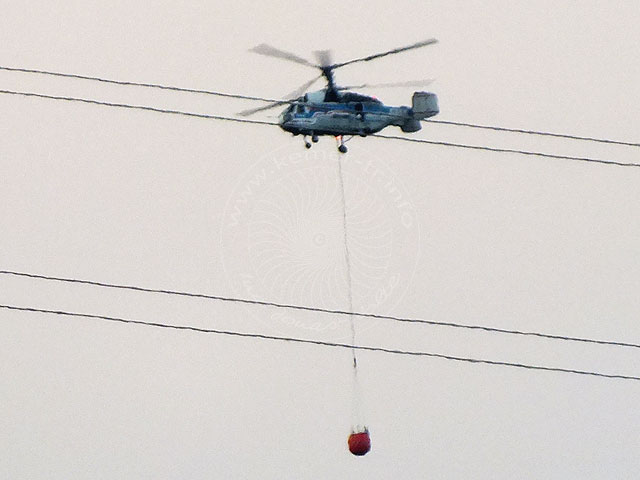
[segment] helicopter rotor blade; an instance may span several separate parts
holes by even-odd
[[[330,67],[333,69],[338,68],[358,62],[364,62],[379,58],[385,56],[419,48],[436,43],[438,39],[432,38],[410,45],[393,49],[385,52],[379,53],[356,59],[331,65]]]
[[[317,68],[318,66],[312,63],[307,60],[292,53],[281,50],[264,43],[252,48],[249,51],[259,54],[287,60],[303,65],[312,67]]]
[[[295,102],[300,96],[304,94],[309,87],[319,79],[323,76],[320,75],[305,83],[295,90],[286,95],[283,100],[271,103],[267,105],[260,107],[242,111],[237,114],[243,116],[249,116],[259,112],[267,110],[286,104]]]
[[[434,79],[425,79],[421,80],[417,80],[398,82],[385,83],[369,84],[364,84],[348,86],[342,86],[337,89],[341,90],[346,90],[362,88],[385,88],[408,87],[424,87],[429,85],[433,83]]]
[[[286,96],[284,100],[273,102],[264,106],[240,112],[240,116],[248,116],[258,112],[267,110],[288,103],[293,103],[316,81],[323,76],[327,77],[328,89],[343,90],[354,88],[375,88],[398,87],[418,87],[428,85],[433,80],[425,80],[375,84],[365,84],[348,87],[334,87],[332,70],[358,62],[367,62],[381,57],[419,48],[436,43],[436,39],[432,38],[416,43],[360,58],[333,64],[330,50],[323,50],[314,52],[318,64],[313,63],[299,56],[263,43],[249,50],[258,54],[287,60],[292,62],[322,70],[322,74],[306,83]]]
[[[284,101],[274,102],[261,107],[245,110],[237,113],[239,116],[246,117],[262,111],[268,110],[276,107],[282,105],[289,103],[290,102],[286,100],[282,100]]]
[[[305,83],[295,90],[291,92],[283,98],[290,100],[296,99],[304,94],[310,86],[322,77],[322,75],[320,75]]]

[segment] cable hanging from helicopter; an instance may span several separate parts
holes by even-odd
[[[254,53],[284,59],[321,70],[321,74],[289,94],[286,99],[239,113],[245,116],[286,104],[286,109],[280,114],[278,124],[282,129],[295,135],[303,135],[305,147],[309,149],[323,134],[336,137],[339,153],[347,153],[344,136],[365,136],[375,133],[391,125],[400,127],[404,132],[415,132],[421,129],[420,121],[440,113],[436,94],[421,91],[413,93],[412,106],[393,107],[385,105],[378,99],[351,91],[350,88],[363,88],[368,85],[356,87],[342,87],[335,85],[334,70],[353,63],[369,61],[385,56],[437,43],[434,38],[410,45],[341,63],[332,63],[330,51],[315,51],[317,65],[296,55],[265,44],[259,45],[250,50]],[[347,444],[352,455],[362,456],[369,452],[371,443],[368,427],[361,421],[360,391],[355,347],[352,351],[353,383],[353,423]],[[346,272],[348,288],[349,312],[353,312],[349,251],[347,239],[347,216],[342,167],[338,158],[339,179],[343,211]],[[319,91],[306,92],[310,86],[323,76],[327,82],[326,87]],[[421,86],[431,82],[422,81],[382,85],[378,86]],[[355,345],[355,326],[352,315],[350,321],[353,345]]]
[[[314,51],[318,63],[311,62],[290,52],[284,51],[263,43],[249,50],[255,53],[286,60],[306,66],[319,69],[322,73],[287,95],[284,100],[271,103],[265,106],[243,111],[240,115],[247,116],[279,106],[288,104],[287,108],[279,115],[278,124],[284,130],[295,135],[303,135],[305,147],[310,148],[323,135],[334,136],[338,143],[338,149],[342,154],[347,152],[344,136],[366,136],[380,131],[388,126],[399,126],[403,132],[412,133],[421,130],[421,121],[439,114],[437,94],[421,91],[414,92],[411,106],[387,106],[376,98],[350,91],[355,88],[419,87],[428,85],[432,80],[409,81],[383,84],[365,84],[354,86],[337,86],[334,79],[334,70],[359,62],[364,62],[437,43],[437,39],[428,39],[414,44],[339,63],[332,63],[330,50]],[[327,82],[326,87],[318,91],[306,92],[311,85],[323,77]]]

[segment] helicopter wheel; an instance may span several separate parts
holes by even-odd
[[[342,135],[340,135],[335,137],[337,142],[338,142],[338,151],[341,153],[345,153],[347,152],[347,148],[344,144],[344,139]]]
[[[311,137],[313,143],[317,143],[319,140],[319,139],[318,135],[312,135],[312,139]]]
[[[312,147],[312,144],[308,142],[305,142],[305,146],[308,150],[309,149]]]

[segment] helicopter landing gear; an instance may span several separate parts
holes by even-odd
[[[313,143],[317,143],[319,140],[319,139],[318,135],[312,135],[311,139]]]
[[[304,135],[303,138],[305,144],[305,148],[308,149],[310,149],[312,145],[308,140],[307,137],[307,135]]]
[[[343,136],[341,135],[335,137],[337,142],[338,142],[338,151],[341,153],[346,153],[348,149],[347,148],[343,139]]]

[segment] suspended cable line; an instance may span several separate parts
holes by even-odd
[[[49,95],[37,93],[5,90],[0,90],[0,94],[6,94],[37,98],[55,100],[74,102],[104,106],[149,111],[157,113],[169,114],[200,118],[243,123],[277,126],[279,124],[274,122],[259,120],[244,119],[226,116],[204,114],[189,112],[138,105],[108,102],[82,98]]]
[[[603,373],[592,371],[543,366],[456,356],[422,351],[412,351],[371,346],[357,345],[291,337],[275,336],[262,334],[203,328],[185,325],[168,324],[101,315],[80,313],[0,304],[0,308],[8,310],[55,315],[60,316],[83,318],[113,322],[179,330],[184,330],[203,333],[287,342],[317,345],[321,346],[377,352],[400,355],[430,357],[453,361],[470,363],[512,367],[533,370],[537,370],[599,377],[611,379],[631,380],[640,381],[640,377],[636,376]]]
[[[530,156],[535,156],[547,158],[596,163],[611,165],[633,167],[640,167],[640,163],[628,163],[609,160],[596,159],[592,158],[550,154],[546,153],[511,149],[472,145],[422,139],[382,134],[374,134],[370,136],[376,138],[397,140],[409,142],[451,147],[467,149],[489,151],[499,153],[509,153]]]
[[[209,90],[187,88],[151,83],[144,83],[129,81],[123,81],[103,78],[95,76],[90,76],[33,69],[0,66],[0,70],[16,72],[39,74],[44,75],[95,81],[103,83],[125,86],[131,86],[160,89],[181,92],[202,94],[230,98],[265,102],[270,103],[282,101],[284,103],[288,102],[282,100],[238,94],[233,94]]]
[[[228,93],[210,90],[188,88],[161,84],[109,79],[102,77],[25,68],[0,66],[0,70],[42,75],[85,80],[124,86],[132,86],[190,93],[202,94],[230,98],[271,103],[293,104],[300,103],[297,99],[287,100]],[[431,119],[426,121],[431,123],[480,129],[553,137],[584,141],[640,147],[640,142],[634,142],[614,140],[568,134],[493,126],[462,122]]]
[[[340,197],[342,209],[343,231],[343,238],[345,265],[345,278],[347,285],[347,290],[348,310],[351,314],[348,317],[351,335],[352,376],[352,429],[354,432],[367,431],[362,421],[362,394],[358,374],[358,363],[356,351],[356,330],[353,313],[353,298],[352,283],[351,262],[348,238],[347,206],[346,201],[344,174],[342,166],[343,155],[337,152],[337,160],[338,182],[340,193]]]
[[[613,144],[637,147],[640,147],[640,143],[631,142],[606,139],[568,134],[563,134],[550,132],[521,129],[476,124],[443,120],[429,119],[425,119],[424,122],[439,124],[465,127],[478,129],[482,129],[515,133],[563,138],[584,141],[588,141],[609,144]]]
[[[627,342],[604,340],[549,334],[537,332],[498,328],[486,326],[403,317],[360,312],[354,312],[299,305],[278,303],[272,302],[206,294],[119,284],[73,278],[68,278],[21,272],[5,270],[0,270],[0,275],[4,275],[44,280],[64,283],[79,284],[107,288],[159,294],[212,300],[261,306],[345,316],[352,316],[414,324],[418,324],[484,331],[486,332],[535,337],[556,340],[576,342],[623,347],[640,348],[640,344]]]
[[[108,102],[82,98],[49,95],[31,92],[0,90],[0,94],[5,94],[46,99],[81,103],[112,107],[149,111],[158,113],[178,115],[223,121],[227,121],[239,123],[278,126],[277,122],[239,118],[217,115],[203,114],[138,105]],[[619,166],[640,167],[640,163],[628,163],[590,158],[559,155],[511,149],[506,149],[475,145],[471,145],[411,138],[391,135],[375,134],[370,137],[419,143],[468,149],[490,151],[500,153],[508,153],[556,159],[570,160]]]
[[[352,344],[355,344],[356,334],[355,326],[352,311],[353,313],[352,273],[351,275],[351,263],[348,239],[346,200],[344,181],[344,176],[342,166],[342,155],[338,154],[337,162],[338,170],[338,182],[340,189],[340,196],[343,218],[343,238],[345,265],[345,277],[347,284],[347,295],[349,311],[350,312],[349,319]],[[354,375],[357,375],[357,357],[354,349],[352,352]]]

